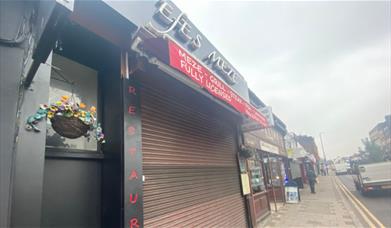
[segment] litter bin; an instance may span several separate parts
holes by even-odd
[[[298,184],[294,181],[288,181],[285,185],[285,193],[286,203],[298,203],[300,200],[300,193]]]

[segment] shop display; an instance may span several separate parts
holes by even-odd
[[[260,192],[265,190],[264,178],[263,176],[262,169],[260,161],[252,160],[248,160],[248,164],[251,175],[251,180],[252,188],[254,193]]]

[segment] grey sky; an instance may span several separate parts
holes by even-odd
[[[377,123],[384,120],[384,116],[391,111],[391,81],[390,70],[391,52],[390,48],[391,38],[391,2],[268,2],[246,1],[178,1],[174,1],[188,16],[201,31],[237,69],[246,79],[250,87],[264,102],[273,107],[273,111],[287,124],[289,131],[315,136],[320,150],[319,132],[324,132],[324,145],[328,158],[355,153],[361,144],[361,139],[368,136],[368,132]]]

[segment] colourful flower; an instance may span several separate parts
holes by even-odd
[[[47,109],[49,107],[45,104],[41,104],[40,107],[40,109]]]
[[[95,106],[91,106],[88,111],[82,110],[87,107],[83,102],[77,103],[69,101],[69,96],[64,95],[57,101],[49,106],[42,104],[34,115],[30,116],[26,121],[26,129],[30,130],[33,129],[39,133],[39,129],[35,126],[39,123],[38,122],[46,117],[51,120],[55,115],[60,115],[69,118],[76,118],[80,119],[83,123],[89,127],[89,131],[93,131],[95,132],[95,137],[99,143],[105,143],[104,136],[102,129],[96,118],[96,113],[97,109]],[[89,139],[90,135],[88,131],[85,135]]]
[[[63,102],[67,102],[69,100],[69,96],[65,95],[63,96],[61,96],[61,101]]]
[[[50,111],[55,112],[59,109],[55,106],[51,106],[50,109]]]
[[[96,111],[96,107],[95,106],[91,106],[90,111],[91,113],[95,113]]]
[[[65,110],[68,111],[72,111],[72,109],[70,105],[66,104],[67,105],[64,105]]]
[[[79,110],[79,106],[76,104],[74,104],[71,106],[74,111],[78,111]]]
[[[49,119],[53,118],[54,114],[54,112],[49,111],[47,114],[47,116]]]

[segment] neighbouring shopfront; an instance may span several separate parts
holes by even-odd
[[[289,161],[289,165],[291,170],[292,180],[296,182],[299,187],[300,188],[304,188],[303,176],[301,168],[303,162],[297,159],[290,159]]]
[[[27,43],[25,75],[20,93],[25,97],[18,104],[20,126],[17,130],[18,140],[15,146],[15,156],[12,205],[8,224],[12,227],[28,226],[69,227],[185,227],[189,226],[210,227],[246,227],[253,226],[270,211],[270,183],[278,187],[276,179],[282,180],[283,173],[280,158],[274,159],[264,145],[259,145],[257,155],[245,161],[244,166],[238,163],[244,159],[239,155],[243,142],[243,136],[240,127],[244,120],[253,122],[261,129],[269,126],[268,120],[250,103],[247,85],[244,79],[171,1],[154,2],[64,1],[49,2],[41,1],[31,5],[5,5],[23,12],[34,11],[43,22],[31,40],[36,43]],[[92,118],[102,125],[93,126],[97,137],[75,137],[71,139],[63,135],[75,133],[66,126],[59,126],[56,117],[56,112],[66,117],[70,109],[75,118],[90,124]],[[241,177],[242,172],[247,173],[251,188],[249,195],[245,196],[246,178]],[[68,99],[76,103],[78,107],[67,107]],[[99,133],[103,128],[105,144]],[[49,108],[40,104],[55,103]],[[89,111],[78,111],[85,108],[88,104]]]
[[[263,164],[263,160],[259,153],[257,153],[251,158],[247,159],[247,162],[250,175],[251,185],[252,191],[249,199],[251,211],[251,215],[253,220],[252,222],[256,224],[257,223],[270,214],[271,207],[270,206],[270,197],[268,197],[268,192],[265,181],[266,176],[265,167]]]
[[[277,202],[285,202],[285,197],[284,186],[285,180],[291,177],[289,166],[284,144],[284,134],[286,134],[286,128],[282,121],[277,118],[253,93],[249,93],[252,103],[260,108],[268,119],[273,118],[269,123],[275,123],[274,127],[270,127],[265,129],[260,129],[250,124],[245,123],[242,127],[244,142],[246,146],[252,149],[254,153],[251,157],[247,158],[247,165],[249,172],[251,186],[252,190],[250,195],[248,196],[253,224],[257,224],[264,218],[269,215],[271,210],[277,210]]]
[[[291,171],[292,176],[290,177],[299,185],[300,189],[304,187],[303,183],[307,183],[306,172],[306,159],[305,159],[309,154],[301,145],[298,141],[297,142],[296,135],[293,133],[288,133],[285,137],[285,141],[287,150],[287,154],[289,159],[289,163]]]

